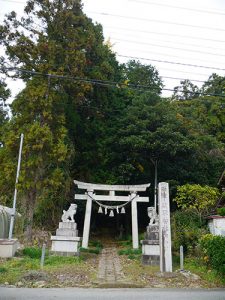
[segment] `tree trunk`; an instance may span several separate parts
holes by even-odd
[[[27,220],[27,224],[25,228],[25,235],[29,243],[30,242],[32,241],[32,232],[33,220],[34,210],[36,199],[36,189],[32,189],[32,190],[28,192],[27,201],[27,212],[26,216]]]

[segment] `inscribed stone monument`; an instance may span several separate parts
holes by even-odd
[[[159,230],[160,252],[160,271],[163,272],[172,272],[172,263],[171,242],[171,236],[170,217],[170,213],[169,192],[169,187],[168,183],[162,182],[158,184],[158,190],[159,212]]]

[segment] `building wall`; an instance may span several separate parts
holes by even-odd
[[[214,218],[209,220],[208,223],[209,229],[211,234],[216,235],[220,235],[225,236],[225,217],[220,217],[222,218]]]

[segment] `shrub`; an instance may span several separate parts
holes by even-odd
[[[217,214],[221,216],[225,216],[225,207],[221,207],[223,208],[218,208],[217,210]]]
[[[202,222],[199,218],[197,213],[193,210],[189,209],[190,210],[177,211],[172,214],[171,222],[171,226],[173,246],[173,251],[179,251],[180,246],[183,245],[185,253],[191,254],[196,253],[197,248],[200,239],[202,235],[207,233],[208,231],[206,224]]]
[[[211,267],[221,274],[225,275],[225,237],[221,236],[214,236],[210,234],[206,234],[208,235],[203,236],[200,242],[200,245],[203,252],[204,257],[203,257],[205,262]]]
[[[41,256],[42,250],[40,248],[34,247],[28,247],[24,248],[22,252],[24,253],[22,254],[31,258],[40,258]]]
[[[184,209],[184,210],[189,209],[196,210],[199,216],[200,220],[201,220],[203,215],[208,215],[211,209],[214,208],[220,194],[218,189],[213,187],[207,186],[201,186],[197,184],[185,184],[187,185],[179,186],[177,188],[177,194],[175,199],[173,200],[177,203],[178,207]]]

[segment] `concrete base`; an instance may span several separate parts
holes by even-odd
[[[67,256],[78,255],[79,255],[79,251],[81,238],[80,237],[58,236],[51,236],[52,245],[51,250],[53,252],[59,255]]]
[[[6,239],[0,239],[0,257],[5,258],[9,258],[14,257],[16,250],[17,252],[18,246],[18,240],[16,239],[10,239],[12,240]]]
[[[156,255],[142,255],[142,264],[145,265],[159,266],[160,264],[160,256]]]
[[[146,240],[142,241],[141,240],[142,246],[142,263],[145,265],[159,265],[160,263],[160,248],[159,244],[153,243],[152,245],[152,241]]]

